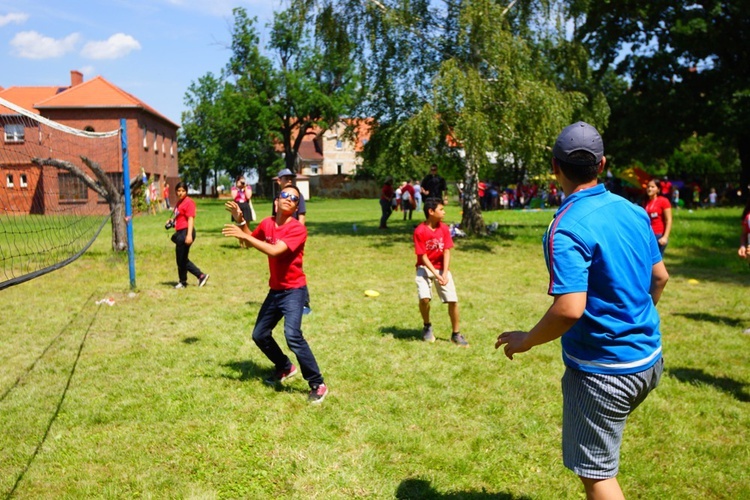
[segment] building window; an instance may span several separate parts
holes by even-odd
[[[4,126],[5,142],[24,142],[25,137],[24,126],[21,124],[5,124]]]
[[[73,174],[63,173],[58,173],[58,185],[60,201],[86,201],[88,198],[88,189],[84,182]]]
[[[28,179],[26,174],[20,174],[20,187],[23,188],[27,188],[28,186]]]
[[[95,132],[95,130],[93,126],[88,125],[86,126],[85,126],[83,130],[89,132]]]
[[[143,146],[144,150],[148,151],[148,140],[147,142],[148,131],[146,127],[144,125],[143,132]]]
[[[316,175],[320,174],[319,173],[319,166],[316,164],[311,164],[310,167],[311,174]]]
[[[337,174],[341,175],[342,173],[343,175],[343,164],[339,163],[337,165]]]
[[[343,148],[343,142],[339,139],[337,139],[336,144],[336,149],[338,150],[342,150]]]
[[[7,174],[6,177],[6,187],[9,188],[13,188],[14,186],[14,179],[13,174]]]

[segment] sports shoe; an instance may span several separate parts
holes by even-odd
[[[423,331],[423,341],[431,343],[435,342],[435,337],[433,333],[432,327],[431,325],[429,326],[424,326]]]
[[[468,347],[468,343],[461,333],[454,333],[451,337],[451,342],[452,342],[457,345],[463,347]]]
[[[308,315],[311,314],[312,311],[311,306],[309,302],[306,302],[304,305],[302,314],[304,315]]]
[[[180,282],[173,288],[178,289],[186,288],[187,286],[187,285]]]
[[[204,274],[199,278],[198,285],[199,287],[203,287],[206,283],[209,277],[209,274]]]
[[[322,402],[326,396],[328,392],[327,386],[325,384],[321,384],[311,390],[308,397],[308,401],[312,404],[318,404]]]
[[[295,365],[291,365],[290,369],[284,370],[277,370],[264,380],[264,384],[265,383],[269,385],[274,385],[282,383],[288,379],[296,375],[298,371]]]

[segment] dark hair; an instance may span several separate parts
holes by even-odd
[[[177,183],[174,188],[175,192],[179,189],[182,188],[186,191],[188,190],[188,186],[186,182],[183,182],[181,181]]]
[[[657,189],[657,196],[659,196],[662,194],[661,181],[657,178],[653,178],[649,180],[647,184],[653,182],[655,185]]]
[[[585,166],[574,164],[555,158],[564,175],[570,180],[578,184],[587,183],[597,178],[600,163],[597,163],[595,155],[585,150],[577,150],[568,155],[568,159],[585,164]]]
[[[423,209],[424,213],[426,219],[429,219],[429,211],[432,210],[434,211],[438,206],[443,204],[442,200],[435,198],[429,198],[424,201]]]

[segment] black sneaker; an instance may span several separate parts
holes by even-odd
[[[308,397],[308,402],[312,404],[320,404],[325,398],[328,393],[327,385],[321,384],[311,390]]]
[[[454,333],[451,337],[451,342],[461,347],[468,347],[469,345],[465,338],[464,338],[462,334],[458,333]]]
[[[290,369],[284,370],[277,370],[264,380],[264,384],[265,383],[269,385],[274,385],[282,383],[288,379],[296,375],[298,371],[295,365],[291,365]]]
[[[435,337],[433,333],[432,327],[431,325],[429,326],[424,326],[423,329],[423,341],[431,343],[435,342]]]
[[[204,274],[199,278],[198,285],[199,287],[203,287],[206,283],[209,277],[209,274]]]

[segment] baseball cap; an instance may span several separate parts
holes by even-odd
[[[278,173],[277,177],[280,178],[286,176],[296,177],[296,174],[289,169],[285,168],[278,172]]]
[[[554,146],[553,151],[554,157],[561,161],[574,165],[583,166],[589,166],[588,162],[583,161],[579,159],[569,159],[570,155],[576,151],[585,151],[594,155],[596,165],[600,162],[603,156],[604,152],[603,142],[601,136],[595,128],[586,122],[580,121],[566,127],[559,135]]]

